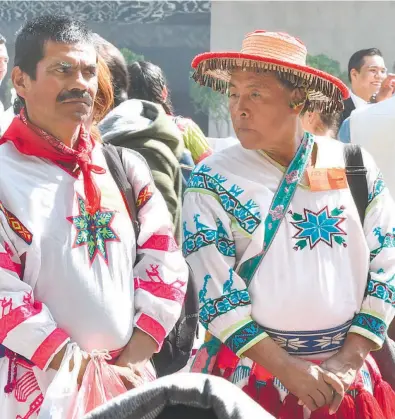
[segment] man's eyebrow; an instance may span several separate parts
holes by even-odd
[[[65,61],[58,61],[50,65],[50,68],[60,67],[65,68],[70,68],[74,66],[70,63]]]
[[[385,67],[380,66],[376,65],[371,65],[367,67],[370,69],[379,69],[386,70],[387,72],[387,68]]]

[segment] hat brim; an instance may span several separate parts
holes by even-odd
[[[242,69],[259,72],[274,71],[280,73],[282,77],[288,80],[296,87],[305,87],[308,93],[309,106],[310,110],[317,110],[323,112],[341,112],[344,108],[343,101],[349,97],[349,89],[342,81],[328,73],[311,67],[295,64],[272,58],[234,52],[211,52],[197,55],[192,62],[192,67],[195,71],[193,77],[194,80],[200,84],[211,88],[222,93],[227,92],[231,73],[236,69]]]

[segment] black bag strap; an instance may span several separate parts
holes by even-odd
[[[122,160],[122,156],[123,148],[114,146],[106,142],[103,146],[103,152],[110,172],[120,191],[126,200],[125,204],[127,204],[128,209],[132,222],[137,242],[140,230],[140,225],[138,219],[138,213],[134,191],[126,175]]]
[[[346,174],[349,187],[359,214],[360,220],[362,225],[364,224],[365,212],[368,205],[368,187],[366,175],[367,175],[367,171],[364,165],[361,147],[355,144],[347,144],[344,148],[344,158],[346,166]]]

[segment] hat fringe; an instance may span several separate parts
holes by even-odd
[[[322,113],[331,113],[343,111],[344,107],[341,91],[334,84],[315,75],[306,72],[271,63],[249,60],[243,60],[241,64],[239,59],[228,58],[224,59],[213,58],[203,61],[198,65],[192,77],[199,84],[210,88],[223,94],[227,93],[229,81],[223,79],[219,73],[217,77],[207,72],[218,72],[229,73],[237,69],[241,69],[257,73],[276,72],[279,78],[288,82],[295,88],[306,88],[308,95],[308,111],[316,111]],[[320,95],[324,99],[317,99]]]

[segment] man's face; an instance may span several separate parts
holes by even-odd
[[[35,81],[25,74],[25,84],[22,92],[17,92],[25,99],[28,115],[37,120],[45,120],[63,124],[67,123],[76,124],[87,121],[92,113],[94,102],[98,87],[97,64],[97,56],[94,47],[88,44],[66,44],[49,41],[44,45],[44,56],[37,65]]]
[[[387,75],[387,69],[386,69],[383,57],[375,55],[376,56],[368,56],[364,57],[364,61],[362,66],[359,72],[355,69],[351,70],[351,75],[352,87],[356,92],[360,92],[364,95],[363,99],[367,100],[374,94],[378,92],[382,83]]]
[[[229,105],[233,126],[236,134],[243,147],[249,149],[258,149],[269,150],[279,145],[273,144],[274,133],[278,133],[288,116],[292,114],[290,107],[291,95],[290,91],[281,84],[275,75],[271,73],[261,74],[255,73],[248,71],[236,71],[231,76],[229,87]]]
[[[6,75],[7,71],[8,63],[9,59],[6,46],[5,44],[0,44],[0,84]]]

